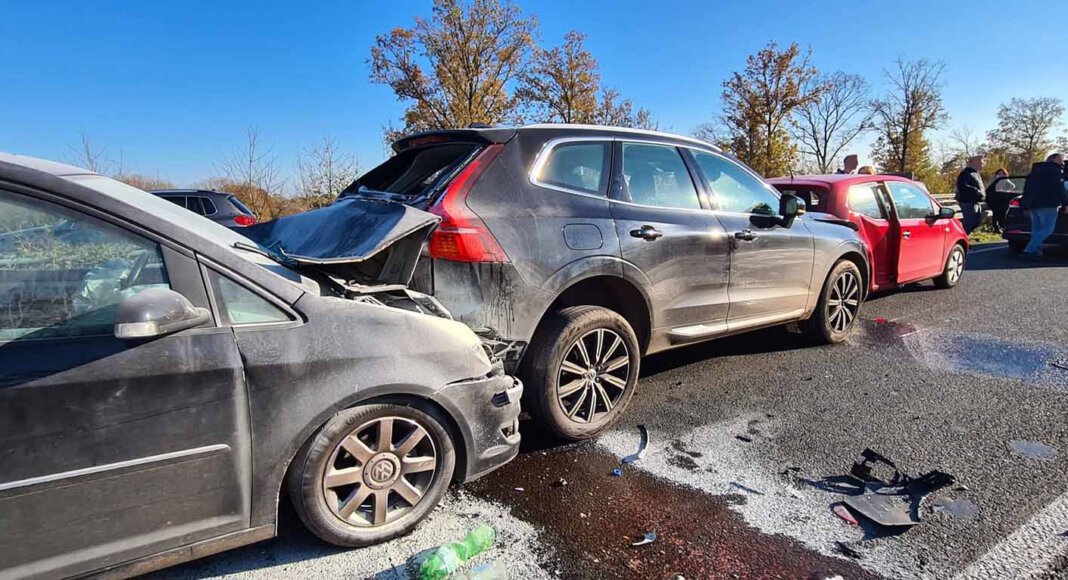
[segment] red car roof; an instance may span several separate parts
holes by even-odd
[[[850,185],[875,181],[899,181],[917,184],[926,191],[926,187],[919,182],[895,175],[889,175],[879,174],[875,175],[861,174],[831,174],[827,175],[800,175],[792,177],[779,177],[768,179],[770,183],[777,185],[790,185],[790,184],[811,186],[816,185],[823,185],[830,186],[836,184]]]

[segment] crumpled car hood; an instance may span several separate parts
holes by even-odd
[[[258,244],[283,257],[296,268],[315,270],[346,282],[365,286],[408,285],[413,275],[423,247],[440,218],[432,214],[395,202],[355,197],[345,197],[326,207],[284,217],[243,228],[239,232]]]

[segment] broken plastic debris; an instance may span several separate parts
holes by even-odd
[[[939,498],[932,503],[932,511],[936,513],[944,511],[956,519],[970,520],[976,517],[979,513],[979,509],[978,505],[968,499],[956,500],[951,500],[947,498]]]
[[[632,546],[639,546],[653,543],[657,538],[657,533],[654,531],[644,534],[643,539],[633,542],[632,541]]]
[[[518,492],[523,492],[526,490],[522,487],[515,487],[514,490]]]
[[[835,515],[849,524],[857,527],[859,524],[856,519],[849,510],[843,503],[836,503],[832,505],[832,510]]]
[[[648,431],[645,425],[639,423],[638,427],[639,433],[639,444],[636,452],[622,459],[622,464],[629,464],[639,460],[643,457],[648,445],[649,437]]]
[[[736,435],[735,438],[739,440],[747,443],[752,442],[752,438],[749,437],[744,435]]]
[[[925,496],[938,489],[953,484],[954,476],[937,470],[933,470],[914,478],[900,471],[894,462],[882,455],[870,449],[865,449],[854,463],[850,470],[851,476],[864,483],[861,493],[845,498],[844,503],[855,512],[878,524],[885,526],[911,526],[920,523],[919,506]],[[892,470],[890,477],[877,477],[873,469],[879,466]]]
[[[835,544],[839,552],[851,558],[858,559],[862,558],[863,554],[860,551],[846,543],[841,541],[836,541]]]
[[[622,475],[622,469],[617,467],[613,470],[612,475],[618,477]]]
[[[565,479],[561,478],[551,484],[552,487],[563,487],[567,486],[569,482]]]
[[[888,319],[881,317],[874,317],[874,322],[881,324],[883,324],[889,322]]]

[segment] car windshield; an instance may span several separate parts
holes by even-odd
[[[269,249],[260,247],[246,237],[212,220],[190,211],[165,199],[107,177],[91,174],[89,175],[72,175],[64,178],[97,191],[109,197],[148,212],[187,230],[192,231],[211,242],[229,249],[236,255],[290,280],[299,279],[299,275],[287,268],[283,262],[271,258],[278,253]]]

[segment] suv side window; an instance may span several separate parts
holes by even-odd
[[[206,216],[210,216],[217,213],[217,209],[213,201],[210,197],[199,197],[203,210],[202,215]]]
[[[290,315],[244,286],[212,270],[209,270],[209,279],[213,289],[219,312],[225,324],[233,326],[286,322],[291,320]]]
[[[879,199],[879,192],[882,186],[878,183],[866,183],[850,186],[848,192],[848,197],[847,202],[849,209],[873,219],[882,220],[886,220],[887,218],[885,209]]]
[[[149,288],[170,288],[159,245],[108,223],[54,204],[0,189],[0,342],[10,340],[112,335],[118,305],[123,299]]]
[[[698,168],[711,189],[717,204],[717,209],[732,212],[769,215],[778,214],[779,198],[765,183],[735,163],[725,158],[702,151],[692,150]]]
[[[934,207],[931,200],[927,194],[912,186],[905,183],[891,181],[887,183],[899,219],[924,219],[933,213]]]
[[[197,196],[190,196],[186,198],[186,205],[187,209],[199,215],[204,215],[204,209],[201,202],[202,198]]]
[[[534,177],[535,183],[589,194],[602,195],[606,194],[607,184],[610,143],[606,142],[566,142],[553,147],[546,158],[536,170]]]
[[[701,209],[698,193],[687,168],[678,150],[674,146],[637,143],[622,143],[622,169],[625,191],[633,203],[651,206],[682,209]]]
[[[187,201],[185,196],[165,196],[162,198],[184,208],[187,208]]]

